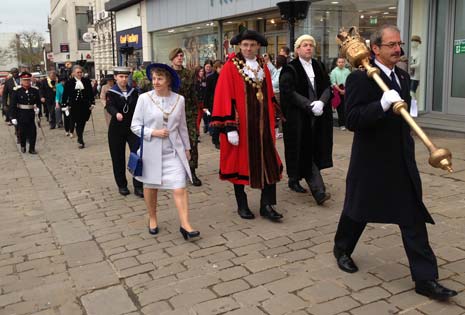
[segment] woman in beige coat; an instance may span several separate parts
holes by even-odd
[[[186,189],[187,177],[192,181],[189,165],[190,155],[190,145],[186,122],[184,97],[174,92],[179,88],[180,80],[175,71],[170,67],[164,64],[151,64],[147,69],[147,75],[152,81],[154,90],[141,94],[138,100],[130,128],[137,136],[141,136],[142,127],[144,128],[143,143],[143,168],[142,175],[135,178],[144,183],[144,198],[149,212],[149,234],[159,234],[156,213],[158,189],[171,189],[178,212],[180,221],[180,232],[186,240],[190,238],[199,236],[200,232],[194,230],[189,222],[188,211],[188,193]]]

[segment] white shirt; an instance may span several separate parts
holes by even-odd
[[[299,59],[310,81],[314,90],[316,91],[315,82],[315,75],[313,69],[311,60],[308,62],[300,57],[299,58]]]
[[[246,65],[251,68],[251,69],[256,70],[259,68],[259,65],[256,59],[257,58],[251,59],[247,59],[246,57]],[[248,68],[244,67],[243,70],[245,74],[249,77],[254,80],[256,80],[255,74],[250,70]],[[264,77],[264,73],[262,68],[260,68],[260,70],[258,72],[258,80],[261,81],[262,81]]]
[[[391,79],[391,72],[393,72],[397,82],[398,86],[401,87],[400,81],[395,72],[394,69],[390,69],[386,66],[382,64],[376,59],[375,58],[375,63],[381,70],[382,71],[386,74],[389,79]]]

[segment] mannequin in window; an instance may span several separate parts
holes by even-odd
[[[421,63],[420,54],[420,50],[421,38],[417,35],[413,35],[411,38],[411,44],[410,65],[411,87],[410,87],[412,99],[416,99],[416,92],[419,84],[420,76],[420,61]]]

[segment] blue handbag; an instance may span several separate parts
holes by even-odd
[[[130,154],[127,167],[129,172],[134,176],[142,176],[142,170],[143,166],[142,162],[143,150],[144,128],[144,126],[143,125],[141,130],[140,145],[140,156],[135,152],[130,152]]]

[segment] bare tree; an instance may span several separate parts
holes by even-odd
[[[20,63],[28,65],[31,70],[34,65],[38,65],[42,61],[43,55],[42,48],[44,41],[44,39],[42,35],[34,31],[31,32],[22,32],[17,34],[16,38],[11,42],[9,46],[11,50],[15,52],[18,57],[19,64]]]

